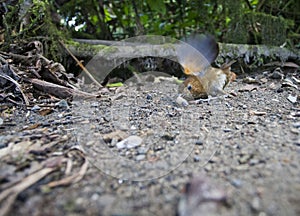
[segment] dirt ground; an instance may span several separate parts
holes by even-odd
[[[283,79],[274,79],[272,72],[259,71],[255,74],[239,76],[226,90],[235,96],[208,100],[182,107],[175,103],[177,95],[178,84],[174,80],[149,76],[145,82],[129,81],[127,87],[122,87],[96,100],[75,99],[69,106],[60,101],[49,115],[43,115],[32,108],[29,115],[19,110],[14,116],[4,120],[1,125],[0,148],[0,202],[1,212],[10,215],[175,215],[213,215],[300,215],[300,129],[299,82],[300,76],[299,71],[283,73]],[[184,187],[195,175],[201,180],[190,187]],[[24,183],[7,192],[3,193],[20,182]],[[191,204],[193,199],[198,200],[195,204]],[[41,177],[32,176],[34,172]]]

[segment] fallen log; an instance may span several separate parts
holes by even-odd
[[[119,41],[86,40],[80,39],[76,39],[76,42],[66,44],[72,53],[79,58],[91,59],[86,66],[86,67],[96,79],[102,82],[109,73],[115,68],[126,67],[126,62],[133,59],[137,59],[141,61],[139,64],[143,64],[144,58],[147,57],[153,57],[170,60],[174,62],[178,62],[177,57],[177,47],[183,43],[179,41],[171,38],[166,38],[158,36],[149,36],[149,38],[145,37],[141,39],[137,36],[136,43],[133,41],[135,38],[129,40]],[[220,51],[215,63],[219,66],[234,59],[238,61],[232,66],[235,68],[239,68],[242,72],[251,70],[255,68],[264,66],[271,62],[277,61],[283,64],[288,61],[300,64],[300,50],[291,50],[281,47],[261,45],[231,44],[219,43]],[[169,71],[165,69],[157,71]],[[153,62],[158,65],[162,63]]]
[[[81,91],[77,89],[67,88],[67,87],[55,84],[45,81],[37,79],[26,79],[26,81],[30,83],[37,89],[46,93],[48,93],[56,97],[65,99],[66,98],[76,97],[81,98],[95,98],[98,96],[96,95]]]
[[[76,56],[84,58],[91,58],[98,54],[103,52],[107,54],[114,53],[118,50],[119,58],[132,56],[130,57],[134,58],[142,53],[145,56],[155,53],[159,57],[166,58],[177,59],[176,50],[177,43],[173,43],[173,44],[168,41],[166,43],[154,44],[147,44],[139,42],[133,43],[135,42],[119,41],[96,40],[78,39],[74,39],[75,43],[73,42],[67,45],[68,47]],[[272,61],[277,60],[286,61],[288,60],[293,61],[300,62],[300,50],[291,50],[287,48],[275,46],[259,45],[237,44],[219,43],[220,51],[217,61],[221,58],[229,58],[236,59],[240,58],[245,60],[245,63],[249,63],[252,57],[253,58],[257,59],[261,58]],[[112,55],[108,57],[117,57]]]

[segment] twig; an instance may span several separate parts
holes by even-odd
[[[250,10],[254,10],[253,9],[249,1],[247,0],[245,0],[246,3]]]
[[[63,186],[70,185],[70,184],[79,182],[84,176],[88,168],[88,164],[89,164],[87,159],[85,159],[85,161],[81,167],[78,173],[76,173],[72,175],[59,180],[48,183],[47,186],[51,188],[59,186]]]
[[[24,81],[27,81],[33,84],[33,86],[42,91],[45,92],[49,93],[57,97],[62,98],[66,98],[74,96],[86,98],[95,98],[98,96],[93,94],[88,93],[75,89],[67,88],[67,87],[56,84],[55,84],[37,79],[27,79]]]
[[[256,11],[259,12],[260,12],[261,7],[265,4],[265,0],[261,0],[258,5]]]
[[[80,67],[89,77],[93,82],[101,88],[102,87],[103,87],[91,74],[84,66],[73,54],[65,45],[62,41],[59,41],[61,44],[67,51],[71,56],[77,63]]]
[[[24,100],[26,106],[30,105],[29,104],[29,102],[27,98],[23,92],[21,88],[21,87],[18,82],[13,79],[9,76],[1,72],[0,73],[0,77],[4,78],[4,79],[8,80],[16,85],[16,86],[19,90]]]
[[[137,4],[136,6],[136,1],[134,0],[130,1],[132,2],[132,5],[134,10],[136,23],[137,25],[137,35],[142,35],[144,31],[144,28],[142,24],[141,25],[140,17],[140,13],[138,11]]]
[[[36,61],[37,56],[36,55],[30,56],[26,56],[18,54],[11,53],[7,53],[2,51],[0,53],[2,55],[11,57],[14,61],[15,62],[20,63],[18,62],[29,64]]]
[[[20,193],[38,181],[57,169],[56,167],[52,167],[50,168],[46,167],[28,176],[22,180],[17,184],[14,186],[3,191],[0,195],[0,202],[2,202],[3,200],[2,207],[0,210],[0,215],[7,215],[10,210],[15,200]]]

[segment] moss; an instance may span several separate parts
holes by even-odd
[[[162,48],[166,49],[167,50],[171,50],[169,49],[174,50],[175,50],[175,48],[174,44],[168,43],[164,43],[166,44],[162,44]]]
[[[44,1],[33,0],[31,5],[26,8],[22,8],[23,4],[21,2],[15,7],[9,5],[9,11],[4,18],[5,22],[10,23],[14,23],[14,25],[9,25],[5,30],[5,40],[4,49],[13,41],[17,43],[28,43],[33,40],[40,40],[43,44],[44,50],[44,54],[46,57],[55,61],[61,61],[64,57],[65,53],[63,49],[59,43],[59,40],[67,38],[69,36],[66,32],[58,30],[58,26],[53,22],[51,13],[54,9],[52,4],[50,4],[48,0]]]
[[[263,13],[253,12],[252,11],[247,13],[240,17],[237,22],[231,24],[229,31],[227,32],[226,39],[227,42],[231,42],[245,44],[247,43],[252,44],[258,44],[275,45],[277,46],[283,44],[286,40],[287,34],[287,30],[289,26],[294,25],[290,20],[286,20],[282,17],[277,17]]]
[[[93,45],[85,43],[80,43],[72,40],[68,40],[66,43],[66,44],[71,46],[75,48],[78,52],[86,52],[90,54],[91,55],[95,55],[101,51],[108,52],[116,51],[114,50],[118,48],[116,48],[111,46],[101,45]]]
[[[263,44],[270,45],[279,45],[283,44],[286,40],[286,32],[288,27],[288,23],[284,18],[280,17],[276,17],[266,14],[260,13],[256,13],[254,14],[253,15],[253,22],[260,23],[261,25],[261,29],[259,29],[258,34],[261,39],[261,43]]]
[[[105,46],[104,50],[103,48],[102,50],[103,54],[111,54],[119,51],[118,47],[114,46]]]

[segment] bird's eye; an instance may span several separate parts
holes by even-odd
[[[188,83],[187,88],[189,91],[192,89],[192,86],[189,84]]]

